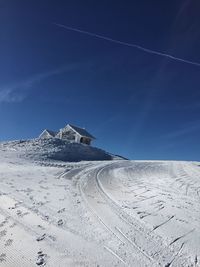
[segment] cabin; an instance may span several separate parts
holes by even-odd
[[[81,143],[89,145],[91,144],[91,142],[96,138],[90,134],[86,129],[82,128],[69,124],[68,124],[63,128],[58,131],[59,132],[51,131],[46,129],[40,134],[39,138],[56,138],[64,140],[71,141],[69,142]]]
[[[61,130],[57,133],[56,137],[60,139],[67,140],[78,143],[82,143],[85,144],[90,145],[92,141],[93,140],[95,139],[86,129],[82,128],[69,124],[67,124],[64,128],[60,129]]]
[[[46,129],[44,130],[43,131],[39,136],[39,138],[42,138],[40,139],[45,138],[51,138],[56,136],[57,132]]]

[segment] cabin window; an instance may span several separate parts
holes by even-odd
[[[84,143],[85,144],[90,145],[90,140],[88,138],[82,137],[80,139],[80,143]]]

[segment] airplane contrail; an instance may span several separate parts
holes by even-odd
[[[76,28],[70,27],[62,24],[56,23],[52,23],[55,25],[61,28],[80,33],[90,36],[100,39],[102,39],[111,42],[126,46],[135,48],[143,51],[147,53],[165,57],[170,59],[173,60],[193,65],[198,66],[200,67],[200,63],[177,57],[174,56],[169,54],[153,50],[149,49],[139,45],[122,41],[110,38],[110,37],[105,36],[90,32]]]

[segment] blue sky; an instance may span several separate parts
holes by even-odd
[[[56,130],[68,123],[87,128],[97,139],[94,145],[115,153],[134,159],[155,159],[200,160],[199,150],[200,146],[199,138],[200,134],[200,67],[142,51],[135,48],[104,40],[73,31],[58,27],[53,23],[58,23],[108,37],[128,43],[140,45],[152,50],[165,53],[194,62],[200,63],[200,19],[199,15],[200,7],[199,1],[141,1],[41,1],[5,0],[0,2],[0,117],[1,124],[0,140],[34,138],[45,128]]]

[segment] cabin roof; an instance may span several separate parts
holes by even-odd
[[[84,137],[87,137],[91,139],[95,139],[95,137],[93,136],[87,131],[83,128],[78,127],[71,124],[68,124],[70,127],[80,135]]]
[[[51,136],[55,137],[57,133],[56,131],[52,131],[52,130],[45,129],[43,132],[45,131],[51,135]]]

